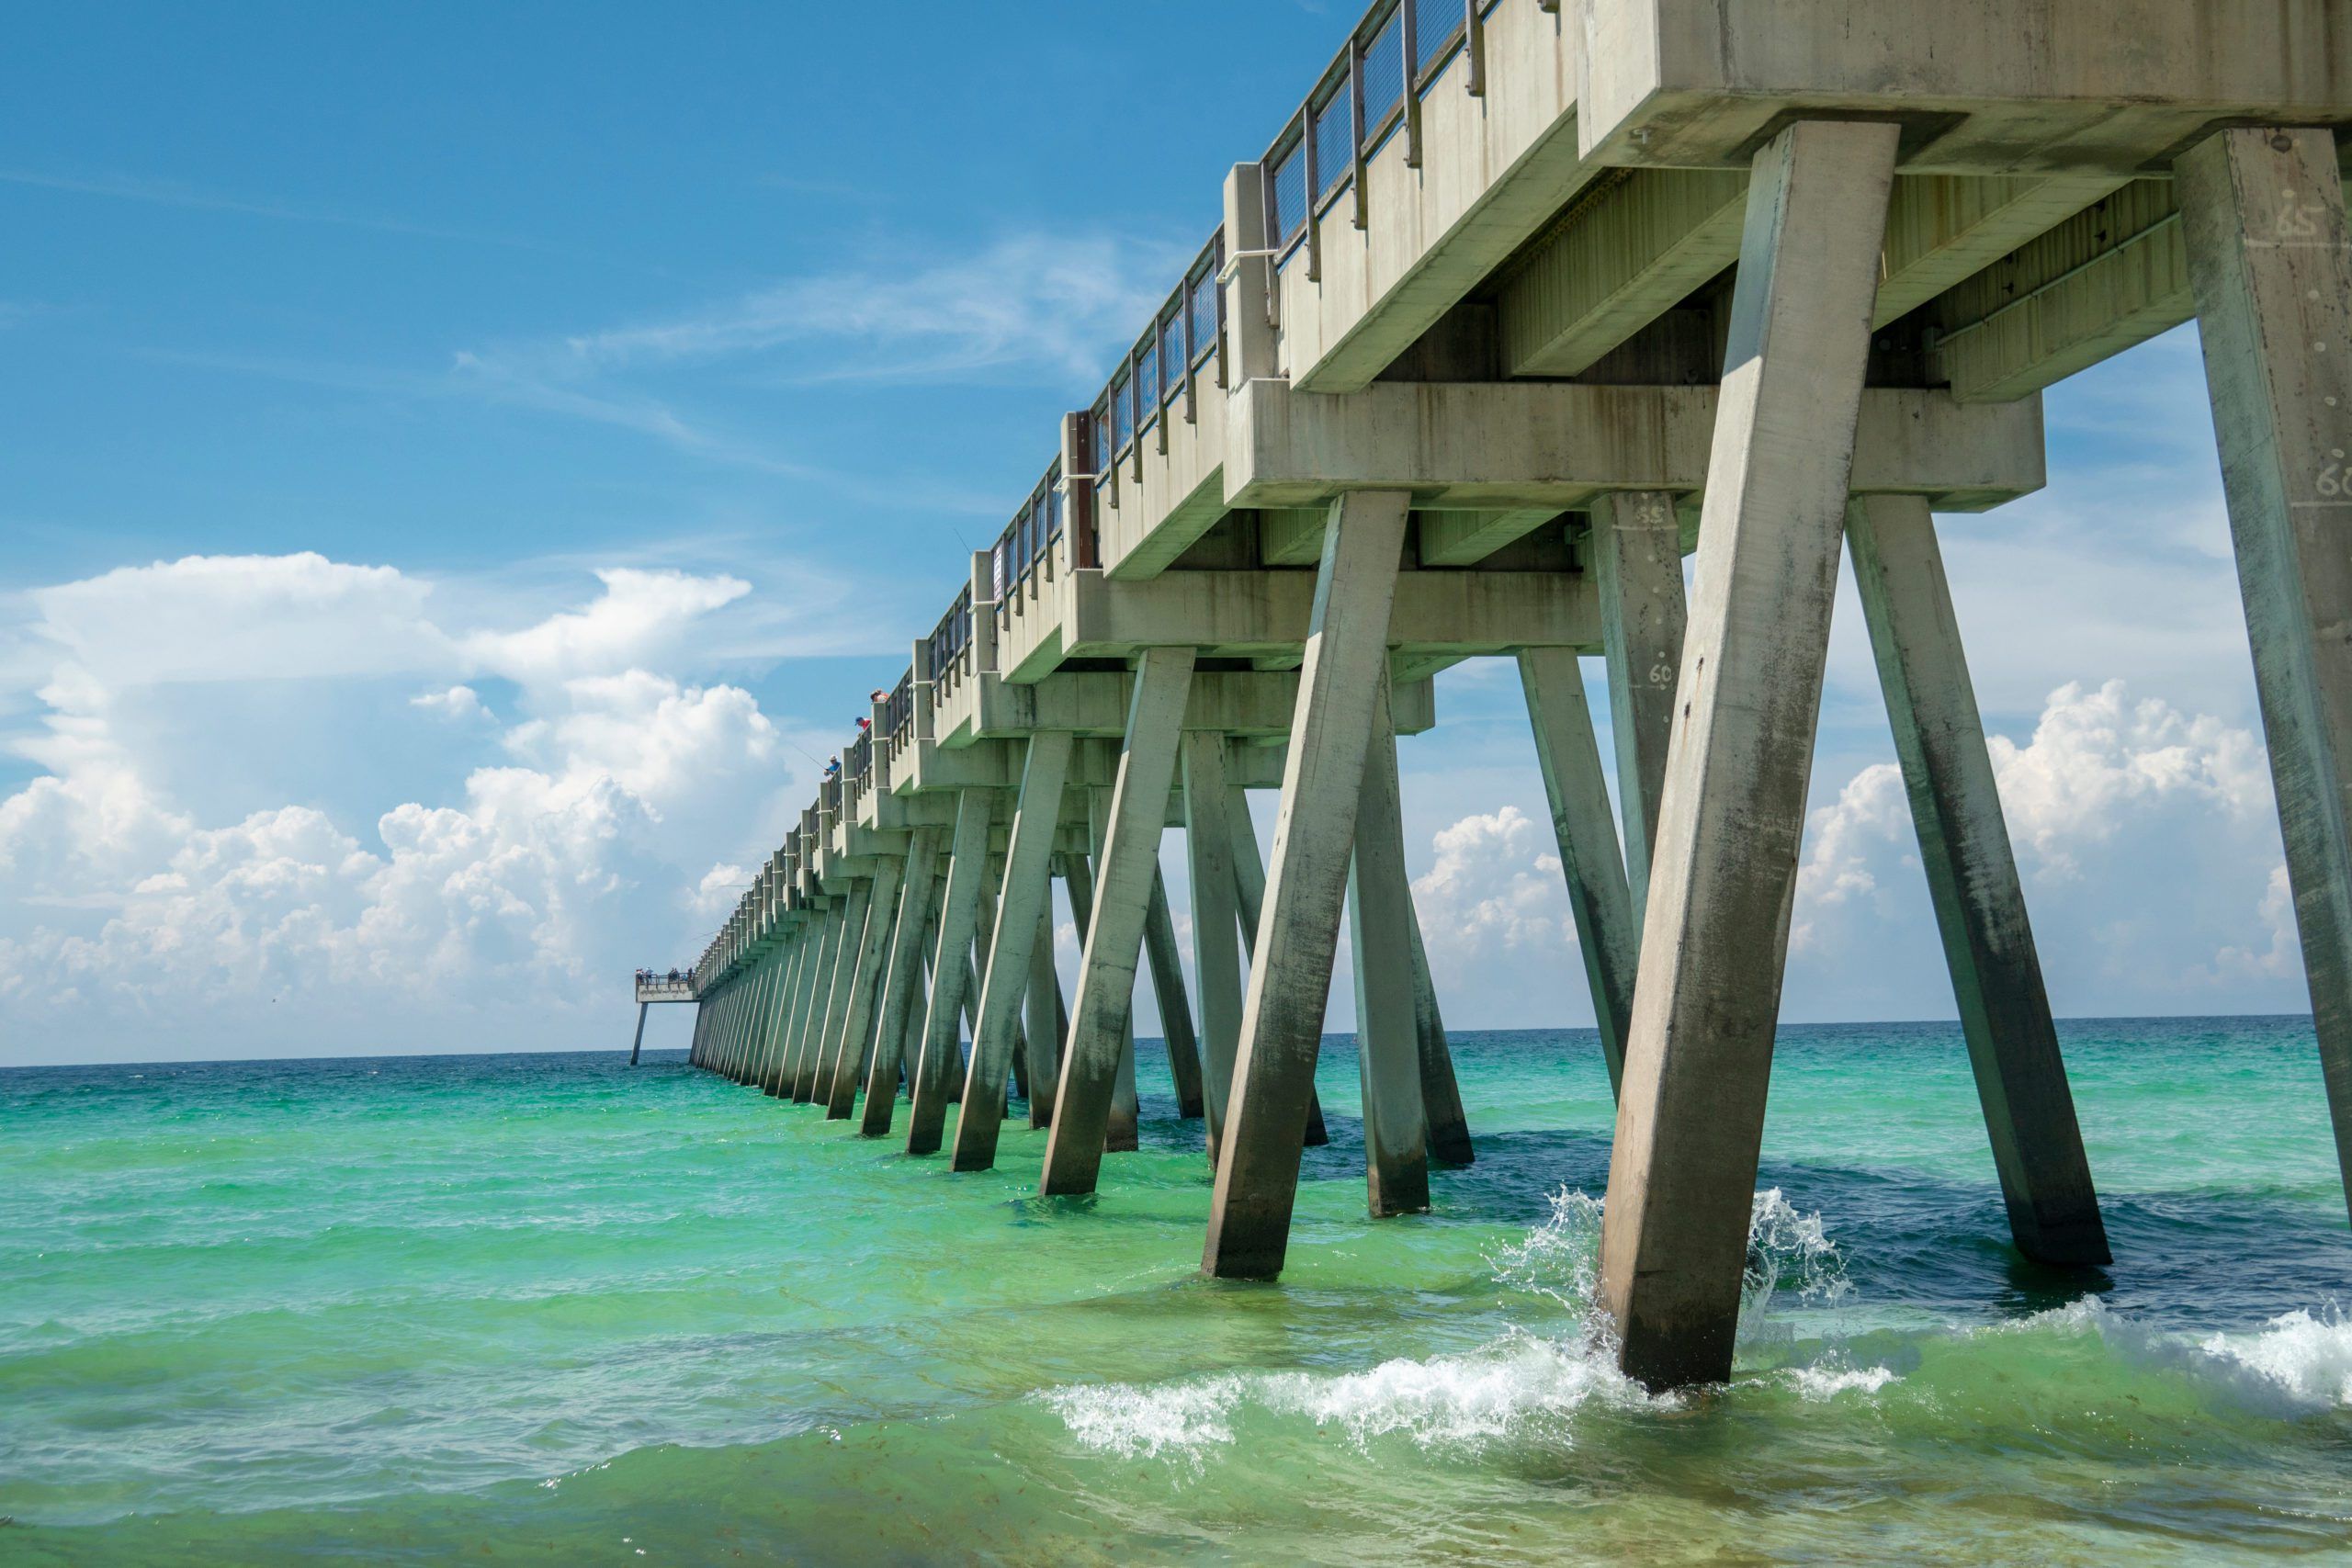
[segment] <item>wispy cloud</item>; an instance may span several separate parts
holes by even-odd
[[[693,312],[570,336],[556,353],[576,375],[607,375],[669,364],[741,358],[775,380],[802,384],[852,380],[963,381],[1030,374],[1082,380],[1146,324],[1186,258],[1174,247],[1100,232],[1066,235],[1036,232],[1002,237],[970,255],[919,258],[911,246],[855,266],[786,279]]]
[[[531,249],[545,249],[533,241],[509,236],[418,223],[392,218],[304,207],[214,190],[177,181],[123,174],[64,175],[17,168],[0,168],[0,184],[194,210],[240,215],[290,222],[343,227],[379,232]]]

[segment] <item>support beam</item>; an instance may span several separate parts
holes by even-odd
[[[938,863],[944,833],[937,827],[922,827],[912,830],[887,961],[883,995],[860,1130],[864,1136],[879,1137],[888,1133],[902,1069],[911,1079],[911,1065],[904,1045],[912,1035],[910,1021],[919,1017],[922,1010],[922,940],[931,920],[938,886]]]
[[[1356,1037],[1363,1111],[1368,1211],[1374,1219],[1425,1211],[1430,1206],[1410,889],[1405,864],[1399,788],[1385,669],[1377,682],[1372,731],[1360,783],[1353,849],[1347,886],[1356,1002]]]
[[[847,1044],[846,1035],[857,987],[857,977],[867,943],[874,885],[869,877],[854,878],[843,911],[821,1032],[817,1043],[807,1096],[809,1102],[826,1105],[829,1120],[832,1114],[830,1102],[833,1084],[839,1077],[838,1063],[843,1055],[854,1056],[854,1048]]]
[[[801,943],[790,937],[776,954],[777,987],[754,1048],[745,1082],[767,1094],[774,1071],[774,1063],[789,1010],[801,954]]]
[[[1257,936],[1262,917],[1266,888],[1265,864],[1259,849],[1254,822],[1249,807],[1246,787],[1236,782],[1231,790],[1231,804],[1226,816],[1234,838],[1233,867],[1239,933],[1244,957],[1255,964]],[[1303,1147],[1325,1146],[1329,1140],[1317,1093],[1310,1086],[1307,1115]],[[1238,1064],[1239,1034],[1237,1028],[1236,1059]]]
[[[1159,857],[1195,656],[1189,649],[1152,649],[1140,657],[1106,825],[1093,902],[1083,947],[1069,1041],[1041,1177],[1040,1195],[1064,1195],[1095,1190],[1124,1059],[1133,1060],[1132,1009],[1140,950],[1159,875]]]
[[[1622,1084],[1625,1042],[1631,1023],[1641,927],[1634,916],[1577,657],[1571,649],[1527,649],[1519,656],[1519,667],[1555,839],[1612,1092]]]
[[[630,1064],[632,1067],[639,1065],[647,1014],[650,1010],[650,1003],[641,1001],[632,1047]]]
[[[1131,971],[1128,986],[1129,1001],[1120,1040],[1110,1108],[1104,1130],[1105,1152],[1134,1152],[1139,1148],[1139,1100],[1136,1075],[1136,1045],[1132,1002],[1134,984]],[[1113,791],[1096,787],[1088,792],[1090,829],[1098,889],[1103,885],[1102,874],[1111,830]]]
[[[814,911],[802,926],[797,941],[797,966],[780,1029],[771,1075],[764,1090],[773,1097],[788,1099],[791,1095],[799,1048],[814,1002],[819,971],[822,968],[826,919],[824,910]]]
[[[1187,732],[1182,741],[1194,968],[1199,992],[1206,1142],[1212,1162],[1217,1154],[1238,1047],[1242,1001],[1235,872],[1235,835],[1227,816],[1241,794],[1229,784],[1226,738],[1210,732]]]
[[[1216,1277],[1271,1279],[1279,1274],[1284,1256],[1357,818],[1359,795],[1380,691],[1387,680],[1387,633],[1410,498],[1403,491],[1358,491],[1341,497],[1331,507],[1284,773],[1283,799],[1256,940],[1233,1092],[1214,1190],[1203,1269]]]
[[[991,804],[988,791],[972,787],[959,792],[932,971],[933,979],[921,1055],[912,1089],[907,1152],[920,1156],[940,1149],[950,1086],[961,1080],[960,1019],[967,998],[970,971],[967,954],[972,943],[988,863]]]
[[[1475,1153],[1418,917],[1408,898],[1407,904],[1412,951],[1417,1035],[1428,1144],[1430,1157],[1448,1165],[1465,1168],[1475,1162]]]
[[[1510,376],[1570,376],[1585,370],[1732,264],[1738,254],[1747,176],[1737,170],[1662,169],[1628,170],[1601,179],[1577,203],[1555,237],[1537,248],[1500,291],[1498,323],[1504,367]]]
[[[1646,491],[1605,496],[1592,510],[1592,558],[1600,598],[1612,732],[1622,805],[1624,871],[1636,928],[1645,907],[1649,868],[1687,620],[1679,529],[1673,495]]]
[[[1720,1381],[1729,1374],[1799,849],[1897,128],[1889,123],[1799,121],[1756,153],[1700,539],[1699,588],[1685,650],[1626,1052],[1600,1246],[1601,1305],[1614,1324],[1625,1371],[1650,1387]]]
[[[1204,1115],[1201,1066],[1189,995],[1186,987],[1164,877],[1156,865],[1145,930],[1146,949],[1181,1119],[1198,1119]]]
[[[2346,547],[2352,510],[2352,258],[2333,136],[2320,130],[2236,130],[2221,131],[2183,156],[2176,167],[2232,528],[2320,1055],[2347,1202],[2352,1205],[2352,550]]]
[[[1530,535],[1562,514],[1557,507],[1538,506],[1499,510],[1428,512],[1420,514],[1419,527],[1419,562],[1422,567],[1458,567],[1474,565],[1505,547]]]
[[[1928,507],[1920,498],[1872,495],[1849,503],[1848,539],[1905,783],[2014,1239],[2026,1256],[2053,1265],[2105,1265],[2111,1259]]]
[[[876,999],[904,879],[904,862],[892,856],[878,860],[870,888],[863,934],[851,974],[849,1002],[826,1096],[828,1120],[846,1120],[854,1109],[859,1072],[874,1036]]]
[[[796,1050],[789,1095],[795,1103],[811,1103],[815,1098],[817,1079],[834,1020],[833,998],[844,950],[854,942],[856,935],[848,929],[849,897],[834,899],[826,916],[823,943],[819,955],[812,989]]]
[[[1061,997],[1055,954],[1055,932],[1049,877],[1048,894],[1039,908],[1037,934],[1029,957],[1030,982],[1025,997],[1025,1060],[1019,1064],[1024,1070],[1031,1127],[1036,1129],[1050,1125],[1058,1086],[1060,1061],[1064,1047],[1060,1021]]]
[[[994,1163],[1019,1010],[1027,987],[1030,951],[1036,940],[1040,912],[1049,890],[1050,860],[1073,743],[1069,732],[1046,730],[1030,738],[981,987],[978,1011],[952,1154],[952,1168],[958,1171],[988,1170]]]

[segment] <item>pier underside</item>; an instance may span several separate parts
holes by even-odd
[[[1454,8],[1383,0],[1265,157],[1233,168],[1211,240],[1093,405],[1061,419],[1044,476],[1001,538],[958,570],[959,592],[695,968],[695,1063],[886,1137],[902,1103],[907,1153],[988,1169],[1012,1099],[1047,1134],[1044,1193],[1093,1192],[1110,1155],[1136,1146],[1134,986],[1150,966],[1182,1115],[1200,1117],[1215,1185],[1203,1267],[1218,1278],[1272,1279],[1283,1268],[1302,1149],[1323,1136],[1312,1080],[1339,941],[1353,943],[1370,1213],[1384,1219],[1429,1207],[1431,1167],[1475,1157],[1406,874],[1395,740],[1439,725],[1431,676],[1471,657],[1516,660],[1577,930],[1617,1105],[1600,1282],[1627,1371],[1660,1387],[1727,1375],[1836,582],[1853,563],[2014,1246],[2046,1264],[2108,1262],[2104,1229],[1936,538],[1936,513],[1992,511],[2045,481],[2041,389],[2187,320],[2200,321],[2235,548],[2331,1108],[2352,1201],[2352,267],[2337,124],[2352,124],[2352,0],[2251,6],[2211,0],[1474,0]],[[1075,991],[1065,998],[1049,953],[1057,878],[1084,935]],[[1190,987],[1160,863],[1168,826],[1184,828]],[[1605,669],[1613,756],[1604,763],[1582,683],[1586,658]],[[1249,790],[1278,792],[1273,840],[1261,852]]]

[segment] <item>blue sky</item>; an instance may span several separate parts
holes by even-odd
[[[0,1062],[604,1043],[628,967],[690,954],[846,728],[1048,460],[1058,412],[1081,402],[1216,219],[1223,170],[1261,151],[1351,20],[1344,6],[1198,1],[874,10],[842,6],[17,6],[0,27]],[[2177,333],[2052,394],[2052,489],[1994,517],[1947,520],[1946,545],[2055,995],[2072,1013],[2300,1010],[2304,1005],[2275,871],[2278,856],[2193,332]],[[1513,681],[1492,664],[1446,678],[1438,731],[1406,747],[1410,855],[1462,1025],[1589,1021]],[[1836,631],[1788,1010],[1806,1018],[1945,1016],[1951,1011],[1851,595]]]

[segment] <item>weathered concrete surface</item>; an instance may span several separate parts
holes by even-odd
[[[1416,1032],[1428,1145],[1431,1157],[1445,1164],[1462,1168],[1475,1163],[1475,1153],[1418,917],[1408,899],[1407,904],[1413,965]]]
[[[1163,876],[1156,866],[1145,931],[1145,945],[1181,1119],[1198,1119],[1204,1115],[1201,1065],[1189,995],[1186,987],[1174,922]]]
[[[941,907],[922,1048],[910,1110],[907,1153],[925,1156],[940,1149],[951,1083],[961,1082],[960,1021],[967,998],[970,972],[967,955],[972,946],[989,855],[988,844],[992,806],[986,791],[973,789],[960,792],[947,863],[946,884]]]
[[[1732,0],[1585,0],[1585,39],[1576,93],[1580,152],[1616,164],[1736,167],[1794,110],[1838,119],[1870,114],[1905,120],[1911,133],[1904,164],[1913,173],[2073,173],[2131,176],[2163,162],[2217,123],[2335,121],[2352,108],[2352,36],[2338,7],[2323,4],[2182,4],[2180,0],[1967,0],[1923,6],[1915,0],[1840,0],[1834,22]]]
[[[922,943],[937,896],[943,832],[933,826],[912,830],[887,960],[883,996],[860,1131],[864,1136],[879,1137],[888,1133],[902,1068],[908,1064],[904,1044],[910,1035],[910,1022],[922,1010]]]
[[[1234,884],[1243,958],[1256,963],[1256,940],[1262,921],[1267,885],[1265,863],[1258,846],[1255,825],[1249,807],[1246,787],[1235,783],[1226,817],[1233,837]],[[1310,1083],[1306,1124],[1302,1145],[1307,1147],[1323,1146],[1329,1140],[1317,1097]],[[1228,752],[1228,761],[1238,761],[1234,752]]]
[[[1232,1095],[1213,1195],[1204,1270],[1217,1277],[1272,1279],[1282,1269],[1354,834],[1364,761],[1387,669],[1387,625],[1410,498],[1401,491],[1353,493],[1334,503],[1318,581],[1261,918],[1259,922]]]
[[[1633,908],[1577,657],[1566,649],[1529,649],[1519,655],[1521,677],[1569,901],[1612,1090],[1622,1084],[1624,1044],[1631,1023],[1641,927]],[[1628,807],[1638,791],[1627,789]]]
[[[1394,736],[1387,723],[1385,670],[1377,684],[1372,728],[1360,785],[1348,890],[1369,1213],[1376,1218],[1426,1211],[1430,1204],[1428,1145],[1421,1083],[1421,1056],[1410,885],[1404,860],[1403,827]]]
[[[1041,906],[1029,964],[1030,982],[1025,997],[1024,1050],[1023,1091],[1028,1102],[1032,1129],[1049,1126],[1058,1086],[1060,1060],[1067,1044],[1060,1021],[1062,1000],[1054,953],[1054,926],[1050,894]]]
[[[1872,497],[1854,501],[1847,523],[1852,560],[1962,1021],[2016,1244],[2028,1257],[2057,1265],[2106,1264],[2111,1260],[1931,518],[1917,498]]]
[[[1028,962],[1050,885],[1050,863],[1073,742],[1067,732],[1041,731],[1031,738],[989,947],[973,1042],[952,1154],[952,1167],[958,1171],[984,1170],[994,1165],[1020,1006],[1028,983]]]
[[[904,862],[895,858],[878,858],[870,887],[863,936],[851,974],[849,1001],[826,1095],[828,1120],[846,1120],[854,1109],[859,1073],[874,1036],[876,1002],[904,878]]]
[[[1687,623],[1679,526],[1672,496],[1655,491],[1618,493],[1605,498],[1592,510],[1591,560],[1600,595],[1617,776],[1621,782],[1624,872],[1636,926],[1645,907],[1649,867],[1675,704],[1676,685]]]
[[[1132,1054],[1132,1005],[1142,941],[1159,874],[1159,847],[1174,776],[1183,709],[1195,660],[1190,649],[1149,649],[1139,662],[1125,745],[1123,749],[1081,958],[1070,1036],[1041,1177],[1041,1196],[1094,1190],[1123,1055]]]
[[[1227,816],[1238,793],[1229,784],[1227,765],[1227,743],[1222,736],[1193,732],[1183,737],[1182,755],[1194,968],[1200,993],[1200,1032],[1203,1064],[1203,1098],[1208,1148],[1214,1161],[1226,1114],[1241,1021],[1242,1001],[1233,831]]]
[[[2324,1079],[2348,1204],[2352,1202],[2352,550],[2346,547],[2352,500],[2352,257],[2332,136],[2325,130],[2230,130],[2211,137],[2180,159],[2177,175],[2233,540]]]
[[[1601,1304],[1615,1325],[1627,1373],[1653,1386],[1718,1381],[1728,1373],[1852,456],[1882,231],[1898,133],[1891,124],[1798,122],[1757,153],[1699,551],[1698,588],[1679,682],[1681,703],[1670,748],[1612,1153],[1601,1246]]]

